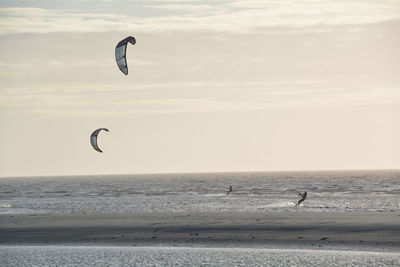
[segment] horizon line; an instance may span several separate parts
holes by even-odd
[[[37,178],[58,177],[62,177],[79,176],[83,177],[88,176],[119,176],[128,175],[132,176],[147,175],[165,175],[178,174],[182,175],[187,174],[221,174],[225,173],[227,174],[232,173],[230,174],[241,173],[274,173],[297,172],[336,172],[366,171],[364,172],[373,171],[400,171],[400,168],[391,168],[385,169],[380,169],[308,169],[300,170],[296,169],[290,170],[271,170],[239,171],[203,171],[195,172],[197,171],[191,172],[151,172],[129,173],[121,173],[95,174],[96,173],[89,174],[53,174],[55,175],[48,174],[44,175],[22,176],[17,175],[15,176],[0,176],[0,179],[15,178]]]

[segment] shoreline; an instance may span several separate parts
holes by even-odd
[[[203,212],[201,213],[132,213],[128,214],[114,213],[80,214],[32,214],[28,215],[6,214],[0,215],[0,245],[69,245],[132,246],[187,246],[200,247],[204,246],[217,247],[278,247],[314,249],[328,248],[345,249],[349,247],[362,250],[375,250],[400,251],[400,213],[372,212],[345,213],[339,212],[237,212]]]

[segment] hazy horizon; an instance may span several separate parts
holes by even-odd
[[[79,174],[75,174],[71,175],[65,174],[57,175],[59,174],[52,174],[29,176],[0,176],[0,178],[35,178],[58,177],[87,177],[94,176],[92,177],[106,176],[110,177],[113,176],[117,177],[124,176],[143,176],[174,175],[183,175],[187,174],[192,175],[200,174],[198,175],[213,174],[248,174],[255,173],[253,174],[272,173],[329,173],[336,173],[345,172],[343,173],[352,172],[389,172],[393,171],[396,172],[400,171],[400,169],[337,169],[329,169],[319,170],[315,169],[315,170],[261,170],[250,171],[252,170],[244,171],[222,171],[200,172],[170,172],[166,173],[160,172],[134,173],[101,173]]]
[[[236,0],[183,0],[167,1],[145,0],[74,1],[66,4],[62,1],[3,0],[0,4],[0,177],[105,174],[180,173],[325,170],[373,170],[400,169],[400,6],[396,0],[374,2],[358,0],[343,1],[327,0],[308,1]],[[124,76],[115,64],[114,49],[118,41],[130,35],[135,36],[137,44],[128,48],[129,76]],[[106,127],[110,132],[101,132],[98,144],[105,153],[99,153],[90,148],[89,137],[94,129]]]

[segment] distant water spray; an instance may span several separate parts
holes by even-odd
[[[293,202],[276,202],[278,203],[274,203],[263,206],[266,208],[273,208],[271,209],[277,208],[281,208],[294,207],[297,205]],[[303,204],[300,204],[300,208],[302,205]]]

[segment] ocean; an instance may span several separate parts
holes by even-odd
[[[318,250],[247,248],[202,248],[180,247],[131,247],[85,246],[0,246],[0,260],[3,267],[28,266],[151,266],[270,266],[386,266],[400,266],[400,254],[391,252],[373,252]]]
[[[148,212],[230,212],[249,211],[253,212],[284,211],[308,211],[327,212],[331,211],[348,212],[358,211],[375,212],[400,212],[400,170],[380,170],[378,171],[322,171],[276,172],[220,173],[185,174],[166,174],[67,176],[41,177],[0,178],[0,214],[73,213],[101,213],[118,212],[125,213]],[[294,205],[300,198],[297,193],[308,191],[308,198],[298,207]],[[230,184],[233,188],[232,194],[226,195]]]

